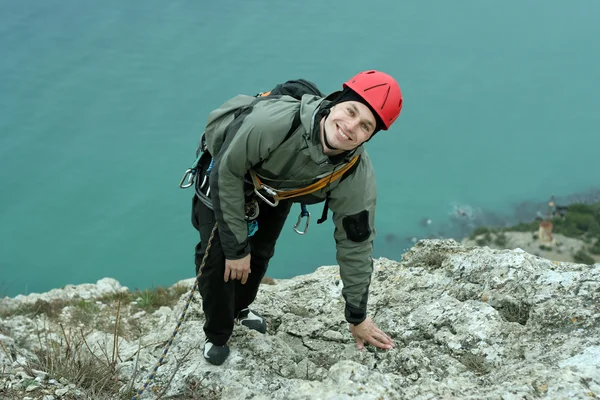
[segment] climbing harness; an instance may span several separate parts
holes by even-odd
[[[302,188],[284,190],[276,189],[263,183],[254,169],[250,169],[249,172],[254,188],[254,194],[268,205],[272,207],[278,206],[280,200],[284,200],[309,194],[324,188],[332,182],[340,178],[355,165],[361,156],[354,156],[344,167],[320,179],[312,184]],[[196,159],[192,164],[185,172],[179,184],[180,188],[184,189],[194,185],[198,172],[198,165],[202,156],[206,150],[204,135],[202,137],[201,149]],[[258,202],[254,196],[246,205],[246,219],[248,223],[249,236],[254,235],[258,228],[258,223],[256,220],[259,210]],[[310,215],[305,204],[301,203],[301,210],[296,223],[293,228],[296,233],[300,235],[305,235],[308,230],[310,222]],[[214,160],[211,156],[211,161],[198,188],[201,195],[201,200],[209,203],[210,184],[204,193],[203,190],[209,181],[209,176],[214,164]],[[306,218],[304,229],[300,231],[299,227],[303,218]]]
[[[254,193],[269,206],[274,207],[278,205],[280,200],[288,199],[309,194],[324,188],[332,182],[342,177],[346,172],[352,168],[361,156],[354,156],[344,167],[322,178],[310,185],[299,189],[281,190],[273,188],[263,183],[256,172],[252,169],[248,170],[254,187]],[[310,213],[308,212],[305,204],[301,203],[301,210],[296,223],[293,228],[296,233],[300,235],[306,234],[310,223]],[[298,227],[305,216],[306,218],[306,223],[303,231],[299,231]]]
[[[193,298],[193,296],[199,285],[199,279],[202,274],[212,243],[215,234],[217,229],[218,223],[215,223],[208,241],[207,247],[200,266],[198,275],[197,276],[193,288],[189,294],[184,308],[176,326],[159,359],[144,384],[132,398],[132,400],[139,400],[144,392],[155,377],[158,369],[164,362],[164,360],[185,318],[186,313]]]
[[[270,206],[275,207],[278,205],[280,200],[288,199],[309,194],[322,189],[332,182],[340,178],[357,162],[360,157],[357,155],[352,158],[344,167],[322,178],[310,185],[302,188],[287,190],[281,190],[273,188],[263,183],[259,177],[253,169],[248,170],[250,174],[254,187],[254,193],[258,196]],[[266,192],[266,196],[261,192],[262,191]]]

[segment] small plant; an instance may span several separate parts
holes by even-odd
[[[480,227],[479,229],[478,227],[480,234],[473,236],[476,237],[475,241],[478,246],[484,246],[489,245],[492,241],[492,231],[487,228],[483,229],[482,228],[484,227]]]
[[[34,316],[44,314],[51,319],[56,319],[60,314],[65,306],[69,304],[69,302],[65,300],[54,300],[50,302],[38,299],[35,303],[29,303],[20,305],[18,308],[10,310],[4,310],[0,311],[0,318],[4,318],[15,315],[29,315]]]
[[[23,389],[25,389],[31,385],[32,385],[36,384],[36,380],[32,378],[30,379],[26,379],[21,382],[21,385]]]
[[[220,389],[209,383],[205,382],[207,375],[200,377],[200,380],[193,379],[187,382],[187,386],[184,394],[187,399],[194,400],[216,400],[220,398]]]
[[[479,238],[476,240],[476,244],[479,246],[485,246],[489,244],[489,242],[484,238]]]
[[[539,222],[537,221],[531,221],[533,222],[525,223],[520,223],[509,228],[506,228],[506,230],[511,231],[522,232],[526,232],[537,231],[537,230],[539,226]]]
[[[484,234],[489,233],[489,228],[488,228],[484,226],[480,226],[480,227],[475,228],[470,237],[471,240],[475,239],[476,237]]]
[[[93,301],[80,300],[74,304],[73,309],[71,315],[71,322],[77,322],[82,323],[88,327],[92,321],[97,314],[99,310],[99,306]]]
[[[475,355],[469,352],[466,352],[457,359],[470,371],[471,371],[477,375],[484,375],[489,373],[489,369],[486,364],[484,356],[479,355]]]
[[[595,263],[595,259],[588,254],[585,250],[581,249],[573,255],[573,257],[574,261],[581,264],[592,265]]]
[[[506,232],[498,232],[496,235],[494,242],[497,246],[501,247],[505,247],[507,244],[507,237],[505,233]]]
[[[514,322],[518,323],[525,326],[529,318],[529,314],[531,309],[530,305],[526,303],[520,303],[513,301],[508,301],[508,300],[493,306],[498,312],[502,318],[509,322]]]
[[[181,285],[177,285],[167,289],[161,287],[135,292],[132,295],[137,301],[138,306],[148,312],[152,312],[164,306],[169,306],[171,307],[176,304],[180,297],[185,293],[189,292],[192,289]]]
[[[439,268],[443,265],[442,264],[446,257],[446,255],[440,252],[438,252],[432,251],[425,256],[423,261],[428,267]]]
[[[591,246],[588,249],[591,254],[600,255],[600,238],[596,238],[595,241],[595,243]]]

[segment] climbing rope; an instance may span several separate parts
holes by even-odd
[[[214,227],[213,227],[201,265],[193,287],[188,297],[184,308],[177,324],[161,356],[154,367],[151,373],[148,377],[142,388],[138,390],[137,394],[132,397],[132,400],[139,400],[144,391],[146,390],[156,375],[158,368],[162,365],[167,354],[181,326],[194,294],[198,287],[199,283],[199,278],[202,274],[213,239],[217,229],[217,224],[216,222]]]

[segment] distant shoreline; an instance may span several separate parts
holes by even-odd
[[[600,200],[593,203],[559,203],[554,197],[548,202],[546,215],[539,216],[530,222],[520,223],[509,227],[499,228],[482,226],[475,228],[469,236],[462,239],[463,244],[473,246],[485,246],[498,249],[509,249],[520,248],[529,253],[555,261],[565,261],[591,265],[595,263],[600,263]]]
[[[592,265],[595,263],[600,263],[600,255],[592,254],[585,250],[587,244],[582,240],[568,237],[558,234],[553,235],[554,239],[551,243],[540,242],[536,236],[535,232],[527,232],[505,231],[503,240],[498,238],[498,233],[491,233],[489,241],[485,239],[485,234],[482,234],[473,239],[469,237],[463,239],[461,243],[466,246],[477,246],[481,247],[485,246],[494,249],[514,249],[519,248],[531,254],[554,261],[560,261]],[[577,256],[583,252],[594,260],[586,260]],[[503,244],[498,244],[498,242],[503,242]]]

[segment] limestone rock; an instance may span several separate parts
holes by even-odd
[[[133,389],[141,389],[160,359],[162,363],[141,399],[171,398],[236,399],[415,399],[450,398],[491,399],[552,398],[591,399],[600,397],[600,263],[593,266],[550,261],[519,250],[500,250],[464,246],[452,240],[421,240],[398,262],[382,258],[376,260],[367,310],[379,328],[395,338],[396,348],[385,351],[369,346],[359,352],[346,324],[338,266],[323,266],[313,273],[262,286],[253,307],[268,319],[268,332],[264,335],[237,325],[230,341],[231,356],[220,368],[207,364],[202,357],[204,316],[198,293],[193,296],[184,321],[176,330],[189,295],[182,295],[176,304],[143,314],[137,305],[123,306],[118,321],[136,327],[114,337],[115,318],[106,321],[105,330],[60,325],[44,316],[31,317],[12,315],[0,320],[0,338],[6,351],[0,347],[0,368],[6,369],[0,380],[0,394],[20,393],[23,398],[27,386],[36,385],[26,396],[39,399],[79,392],[82,398],[90,398],[89,390],[53,375],[50,371],[27,370],[23,367],[35,363],[39,331],[59,344],[64,331],[83,331],[86,345],[81,350],[112,362],[125,389],[133,375]],[[109,278],[96,285],[58,289],[35,298],[73,298],[74,293],[92,299],[102,294],[128,290]],[[0,306],[18,307],[21,302],[32,301],[32,295],[0,300]],[[192,287],[193,278],[179,283]]]

